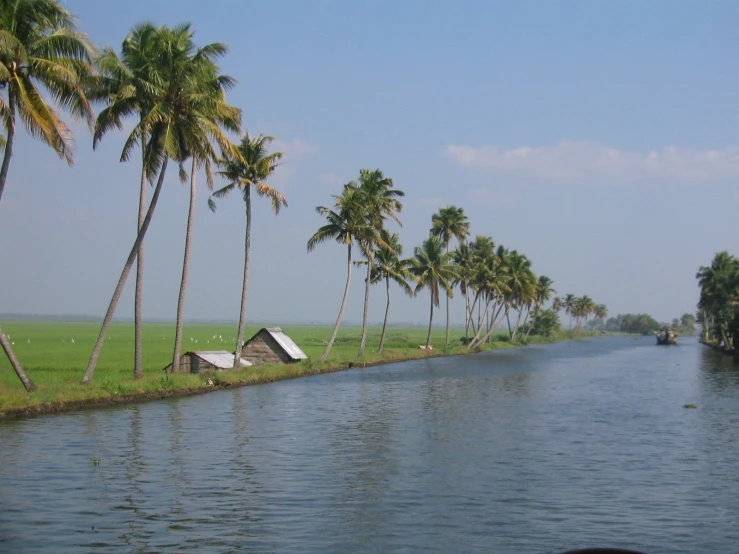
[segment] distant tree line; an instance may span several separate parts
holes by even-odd
[[[615,331],[647,335],[654,333],[666,327],[670,328],[681,334],[691,334],[695,332],[695,325],[696,319],[692,314],[686,313],[680,318],[673,319],[671,323],[659,322],[648,314],[632,314],[620,314],[607,320],[604,327],[606,331]]]

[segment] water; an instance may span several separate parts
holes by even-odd
[[[654,347],[654,339],[625,337],[596,339],[461,357],[409,362],[123,408],[63,414],[0,424],[0,552],[430,552],[553,553],[572,548],[606,544],[653,553],[735,553],[739,548],[739,364],[686,338],[676,347]]]

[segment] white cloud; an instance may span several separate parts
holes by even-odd
[[[493,146],[448,145],[443,155],[461,166],[514,177],[522,177],[554,182],[588,182],[622,183],[642,181],[664,181],[686,183],[700,183],[739,176],[739,147],[732,146],[722,150],[694,150],[668,146],[656,151],[644,152],[627,151],[588,141],[563,141],[554,146],[532,147],[527,146],[506,150]]]

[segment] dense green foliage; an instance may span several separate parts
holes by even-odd
[[[650,334],[660,330],[664,326],[648,314],[620,314],[615,317],[609,318],[604,328],[609,331],[619,331],[627,333],[646,334]]]
[[[729,349],[734,349],[739,335],[739,258],[730,255],[725,250],[715,254],[710,266],[701,266],[696,276],[699,282],[700,290],[700,298],[698,304],[697,322],[702,326],[701,336],[703,340],[715,342]]]

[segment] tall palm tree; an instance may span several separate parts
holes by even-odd
[[[77,31],[73,15],[54,0],[0,0],[0,88],[7,92],[0,98],[0,116],[5,133],[3,158],[0,167],[0,200],[5,188],[14,146],[17,118],[21,120],[29,135],[44,142],[71,166],[73,162],[73,138],[70,130],[44,96],[50,97],[77,118],[81,118],[92,124],[94,116],[83,86],[84,80],[92,73],[91,59],[96,51],[86,37]],[[9,342],[2,338],[2,347],[27,392],[34,388],[33,381],[26,375]]]
[[[394,188],[392,179],[385,177],[379,169],[374,170],[362,169],[358,180],[359,190],[364,197],[365,206],[367,210],[367,216],[375,227],[377,237],[381,239],[383,235],[385,218],[390,217],[400,225],[398,214],[402,209],[402,204],[397,198],[404,196],[404,192]],[[360,346],[358,353],[359,358],[364,355],[366,346],[367,329],[371,274],[375,262],[371,256],[367,258],[367,274],[365,282],[365,291],[363,311],[363,319]],[[370,253],[378,244],[370,245]]]
[[[451,239],[456,238],[461,244],[469,235],[469,221],[462,208],[450,205],[444,208],[440,208],[438,213],[432,215],[432,226],[430,230],[430,234],[440,238],[446,249],[449,254]],[[446,295],[446,328],[445,345],[448,346],[450,342],[450,294]]]
[[[439,289],[443,288],[450,297],[453,293],[452,284],[457,277],[455,269],[451,262],[451,255],[447,252],[440,238],[432,236],[414,249],[414,255],[410,262],[409,272],[415,276],[418,283],[415,288],[416,295],[422,288],[428,288],[430,293],[430,315],[426,346],[427,351],[430,346],[434,306],[438,307],[440,302]]]
[[[180,181],[188,178],[182,164],[188,143],[185,136],[194,129],[193,120],[202,120],[202,114],[196,113],[203,90],[198,84],[202,82],[202,75],[207,65],[202,60],[214,55],[209,48],[198,49],[193,42],[189,25],[185,24],[172,28],[162,27],[157,30],[155,42],[156,60],[162,80],[161,85],[152,90],[153,103],[143,119],[139,121],[124,145],[122,159],[127,160],[137,141],[145,140],[144,158],[149,169],[146,174],[152,176],[159,170],[155,189],[145,217],[125,263],[104,318],[98,338],[94,347],[82,382],[87,383],[91,380],[111,321],[127,279],[152,218],[160,195],[169,159],[178,162]],[[122,117],[131,111],[111,119],[120,127]]]
[[[472,315],[469,299],[469,292],[473,268],[473,262],[472,251],[467,243],[463,242],[452,252],[452,260],[456,268],[458,276],[457,283],[460,287],[460,291],[465,297],[465,341],[469,341],[469,333]]]
[[[698,307],[703,316],[703,325],[706,332],[706,338],[715,338],[730,348],[733,344],[733,336],[737,331],[739,304],[739,259],[724,251],[715,254],[710,266],[701,266],[696,276],[699,282],[700,290],[700,296]],[[734,333],[730,333],[733,327]]]
[[[193,83],[193,89],[202,88],[200,92],[186,97],[190,104],[182,108],[192,116],[187,119],[188,125],[183,125],[178,129],[182,134],[181,143],[184,147],[181,157],[191,157],[190,195],[181,281],[177,309],[172,371],[177,372],[179,367],[184,319],[185,299],[188,281],[192,239],[195,213],[196,187],[196,174],[199,166],[204,167],[208,188],[213,189],[212,163],[220,158],[214,146],[218,145],[221,151],[230,155],[239,154],[221,129],[233,132],[240,132],[241,110],[226,103],[225,92],[236,83],[231,77],[219,75],[219,68],[213,62],[213,58],[224,54],[227,50],[223,44],[211,44],[206,47],[212,52],[212,56],[202,57],[195,56],[194,63],[200,63],[204,65],[202,74],[196,77],[200,80]]]
[[[100,141],[107,132],[114,128],[121,129],[125,118],[132,115],[137,116],[139,124],[128,137],[127,146],[137,142],[141,147],[142,160],[139,193],[137,232],[141,231],[146,214],[147,182],[156,175],[156,157],[147,158],[146,143],[149,136],[146,120],[157,100],[157,96],[161,96],[166,82],[165,63],[161,49],[161,29],[148,21],[135,26],[123,40],[120,57],[112,48],[104,48],[96,63],[100,71],[90,91],[91,97],[108,105],[98,115],[94,133],[93,148],[97,147]],[[143,240],[137,252],[134,310],[134,378],[143,377],[142,348],[142,317],[144,262]],[[129,149],[125,147],[120,161],[127,161],[130,155]]]
[[[576,298],[573,294],[567,294],[563,300],[563,304],[562,304],[566,314],[570,315],[570,320],[569,327],[571,331],[573,327],[572,325],[573,313],[572,313]]]
[[[224,187],[213,193],[212,197],[221,198],[236,188],[241,190],[245,204],[246,219],[244,259],[244,270],[241,295],[240,311],[234,358],[234,367],[240,366],[241,353],[247,309],[248,290],[251,252],[251,226],[252,222],[251,205],[252,189],[259,197],[266,197],[270,199],[274,213],[279,214],[280,209],[287,206],[287,201],[284,195],[265,182],[274,172],[278,165],[277,163],[283,156],[282,152],[269,153],[269,146],[275,137],[260,135],[255,137],[245,133],[236,149],[235,155],[228,155],[222,160],[220,175],[230,182]],[[211,209],[215,209],[215,203],[210,198],[209,203]]]
[[[556,293],[552,286],[554,281],[546,275],[539,276],[536,284],[534,310],[532,317],[532,321],[527,330],[526,334],[526,338],[528,338],[532,329],[533,329],[535,321],[541,311],[542,306],[546,304],[554,293]],[[524,321],[525,326],[526,321]]]
[[[341,195],[334,195],[335,203],[332,209],[323,205],[316,207],[316,212],[326,218],[326,224],[319,228],[307,242],[307,252],[312,252],[318,244],[332,240],[347,247],[347,276],[342,300],[336,322],[327,345],[320,359],[321,364],[327,359],[334,343],[340,326],[347,301],[351,278],[352,260],[352,249],[355,242],[368,260],[372,257],[371,247],[382,242],[378,235],[377,227],[369,216],[363,193],[358,188],[355,182],[351,182],[343,187]]]
[[[385,280],[387,300],[382,330],[377,354],[382,354],[384,346],[390,306],[390,283],[392,279],[409,296],[413,296],[413,290],[408,283],[412,276],[409,271],[409,260],[401,259],[403,248],[400,242],[398,233],[394,233],[386,239],[387,245],[379,247],[374,253],[374,266],[371,275],[371,282],[376,283]]]

